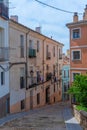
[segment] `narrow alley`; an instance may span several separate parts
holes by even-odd
[[[82,130],[82,129],[76,120],[73,116],[71,110],[71,109],[68,103],[61,103],[63,102],[51,105],[48,105],[42,108],[34,109],[36,110],[31,110],[28,112],[19,113],[15,115],[13,115],[7,116],[7,117],[0,120],[0,130]]]

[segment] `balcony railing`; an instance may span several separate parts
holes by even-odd
[[[6,47],[1,47],[0,50],[0,62],[3,61],[7,61],[9,58],[9,49]]]
[[[48,52],[46,59],[51,59],[51,54],[52,53]]]
[[[29,47],[29,52],[28,57],[32,58],[36,57],[36,50],[34,49],[30,49]]]
[[[35,86],[36,86],[37,82],[37,77],[30,77],[29,80],[29,88],[31,88]]]
[[[51,80],[51,83],[55,83],[58,82],[58,77],[54,76],[53,76]]]

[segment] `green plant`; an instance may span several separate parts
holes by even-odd
[[[80,111],[81,110],[86,111],[87,113],[87,107],[83,107],[83,106],[78,105],[77,104],[76,109]]]
[[[70,88],[68,91],[68,93],[75,96],[76,100],[76,102],[80,104],[82,106],[87,107],[87,75],[77,75],[76,74],[75,79]]]

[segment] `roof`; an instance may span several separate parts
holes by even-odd
[[[34,30],[33,30],[30,28],[20,23],[10,19],[8,20],[16,24],[18,24],[18,25],[23,27],[27,29],[40,35],[43,36],[43,37],[53,41],[63,46],[64,46],[64,44],[57,41],[44,35]]]
[[[66,24],[67,27],[69,28],[75,26],[83,25],[87,24],[87,20],[81,20],[77,22],[74,22]]]

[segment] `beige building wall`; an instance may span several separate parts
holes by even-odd
[[[26,82],[25,75],[26,59],[26,31],[27,33],[26,29],[21,26],[18,26],[18,24],[16,24],[13,22],[9,21],[9,44],[10,50],[9,59],[10,65],[9,65],[10,67],[10,71],[9,69],[10,73],[9,79],[10,83],[10,113],[14,113],[22,111],[21,106],[21,101],[25,100],[26,87],[26,83],[23,84],[25,85],[22,87],[24,88],[20,88],[20,80],[21,74],[20,69],[23,68],[24,70],[24,80],[25,81],[23,82]],[[24,37],[24,57],[21,57],[21,52],[20,48],[21,50],[20,37],[22,34]]]
[[[10,66],[11,64],[10,71],[10,111],[11,113],[18,112],[25,110],[33,109],[34,108],[43,106],[50,103],[54,103],[62,100],[62,87],[60,71],[62,67],[62,59],[59,58],[59,47],[62,51],[63,44],[60,43],[43,35],[24,26],[18,23],[12,21],[11,20],[9,24],[10,42],[9,40],[10,48]],[[25,72],[24,76],[25,82],[25,86],[22,88],[20,88],[20,75],[21,77],[20,70],[22,68],[24,68]],[[24,37],[24,57],[21,58],[20,53],[21,49],[20,42],[20,35],[23,35]],[[47,80],[46,75],[48,71],[49,74],[50,72],[52,76],[51,76],[50,80]],[[48,60],[47,57],[47,45],[49,46],[48,49]],[[38,74],[36,73],[39,73],[40,79],[38,82]],[[39,41],[39,52],[37,46],[37,45]],[[54,54],[54,46],[55,48],[55,57]],[[55,71],[54,73],[53,67],[55,67]],[[56,78],[56,81],[54,81],[54,78]],[[54,75],[55,72],[55,77]],[[20,108],[23,107],[22,109]],[[48,65],[48,69],[47,67]],[[24,104],[24,108],[23,106]]]

